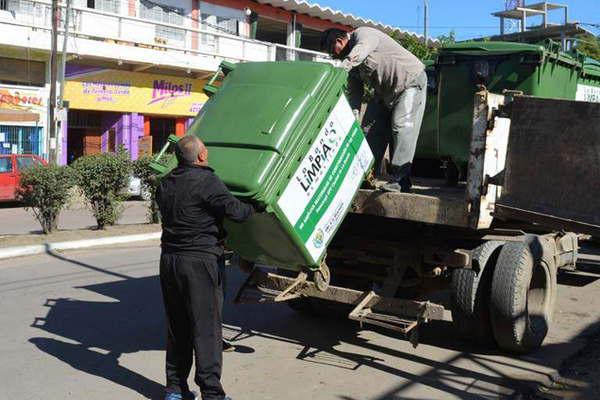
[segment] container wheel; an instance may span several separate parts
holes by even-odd
[[[327,290],[329,286],[331,279],[331,275],[330,270],[326,263],[323,261],[319,269],[320,270],[315,271],[314,276],[314,281],[315,285],[319,291],[323,292]]]
[[[452,271],[451,291],[452,313],[454,325],[461,336],[484,342],[493,341],[489,310],[489,297],[494,269],[498,255],[504,242],[500,241],[486,241],[471,252],[472,268],[460,268]]]
[[[527,353],[539,347],[542,343],[548,331],[552,316],[556,299],[557,285],[557,271],[549,244],[536,236],[531,236],[522,242],[511,242],[504,245],[501,249],[493,276],[490,300],[490,308],[492,329],[495,340],[500,348],[509,352],[522,354]]]

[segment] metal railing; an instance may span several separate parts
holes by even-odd
[[[89,39],[186,54],[221,58],[234,61],[256,61],[301,60],[332,62],[326,54],[305,49],[295,48],[279,44],[259,41],[234,35],[186,26],[177,25],[81,7],[71,6],[69,36],[73,38]],[[0,23],[32,28],[32,30],[51,31],[51,2],[42,0],[4,0],[5,10],[12,16],[0,18]],[[60,4],[60,12],[65,13],[66,4]],[[178,32],[177,35],[165,35],[164,32]]]
[[[0,142],[0,154],[34,154],[42,157],[42,150],[43,146],[42,141],[42,127],[34,126],[22,126],[0,125],[0,135],[2,142]]]

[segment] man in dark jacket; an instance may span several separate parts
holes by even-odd
[[[351,32],[347,32],[337,29],[329,29],[322,34],[321,48],[337,59],[342,59],[341,67],[349,72],[348,87],[348,95],[350,104],[357,117],[361,105],[364,84],[370,86],[375,92],[374,98],[368,105],[365,118],[371,125],[367,137],[377,165],[381,162],[388,144],[391,138],[390,158],[392,166],[391,171],[391,180],[381,187],[385,191],[411,191],[410,172],[425,108],[427,79],[423,64],[419,59],[386,34],[370,27],[360,27]]]
[[[222,359],[223,243],[225,235],[222,225],[224,217],[236,222],[242,222],[249,218],[253,211],[252,207],[234,198],[208,165],[208,151],[200,139],[187,135],[178,142],[176,152],[178,167],[160,181],[156,196],[162,218],[163,233],[161,239],[160,279],[166,313],[167,333],[166,374],[167,383],[165,400],[194,399],[194,394],[188,389],[187,380],[190,371],[194,354],[196,367],[195,381],[200,388],[203,400],[218,400],[227,399],[220,381],[222,366]]]

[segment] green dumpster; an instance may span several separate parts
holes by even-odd
[[[294,270],[306,267],[313,270],[318,269],[324,257],[327,246],[344,218],[359,187],[373,163],[373,157],[362,131],[353,114],[344,94],[347,77],[345,71],[324,63],[302,62],[253,62],[234,65],[221,64],[226,76],[218,88],[211,82],[205,89],[211,96],[185,134],[199,136],[209,149],[209,163],[235,196],[256,205],[261,211],[242,224],[225,223],[229,235],[226,245],[246,259]],[[175,165],[161,165],[159,161],[153,165],[162,175]]]
[[[578,83],[576,96],[576,100],[583,101],[600,103],[600,62],[588,57],[584,63],[582,73]]]
[[[562,52],[558,43],[548,41],[541,45],[503,42],[468,42],[451,45],[440,50],[436,64],[438,84],[437,94],[429,93],[428,100],[436,111],[437,129],[431,129],[432,123],[423,125],[416,153],[416,159],[438,159],[452,161],[464,169],[468,160],[470,138],[473,113],[473,98],[478,86],[483,84],[490,92],[501,93],[505,90],[516,90],[536,97],[575,99],[582,74],[584,64],[582,55]],[[589,79],[588,85],[598,88],[598,80]],[[590,64],[588,68],[591,76],[594,66]]]
[[[425,60],[423,62],[425,66],[428,80],[426,106],[425,110],[418,142],[418,147],[423,154],[437,154],[438,150],[437,145],[438,114],[437,113],[437,94],[438,90],[436,69],[434,60]]]

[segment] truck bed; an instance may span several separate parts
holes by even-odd
[[[434,224],[462,227],[468,226],[468,217],[464,183],[456,187],[446,187],[444,180],[421,178],[413,178],[413,193],[395,193],[373,190],[361,189],[355,198],[351,212],[355,213]]]

